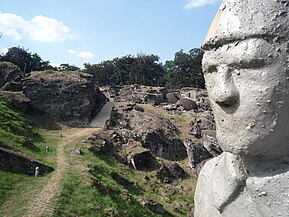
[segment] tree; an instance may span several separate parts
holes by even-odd
[[[28,52],[28,49],[20,48],[19,46],[17,47],[13,47],[8,49],[8,51],[5,55],[1,56],[1,61],[5,61],[10,62],[18,66],[24,73],[32,71],[31,70],[31,62],[32,60],[31,53]]]
[[[159,57],[155,55],[137,54],[136,56],[128,55],[124,56],[120,58],[115,58],[111,60],[104,61],[99,64],[93,64],[95,65],[88,64],[84,64],[84,71],[93,75],[98,85],[121,85],[130,84],[153,85],[160,85],[162,82],[162,78],[164,74],[164,69],[162,65],[159,61]]]
[[[54,68],[50,65],[49,66],[49,61],[43,61],[42,59],[37,53],[31,54],[28,49],[23,48],[17,47],[13,47],[9,48],[7,53],[5,55],[1,56],[0,55],[0,60],[10,62],[16,65],[25,73],[27,73],[33,71],[40,71],[52,69]]]
[[[203,50],[195,48],[186,53],[181,50],[175,54],[174,60],[165,62],[166,75],[164,76],[165,80],[167,86],[173,88],[181,88],[187,86],[202,88],[205,88],[205,84],[202,70],[201,66],[203,54]]]
[[[31,67],[31,71],[39,71],[48,70],[52,70],[53,68],[50,64],[49,66],[49,61],[43,61],[41,57],[36,53],[35,53],[30,57],[32,57],[31,64],[30,62]]]
[[[59,65],[61,66],[57,68],[59,69],[57,70],[62,71],[80,71],[80,68],[74,65],[69,65],[68,63],[64,63]]]

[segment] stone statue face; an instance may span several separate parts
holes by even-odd
[[[276,158],[282,156],[288,155],[289,151],[289,74],[288,64],[289,58],[287,43],[277,43],[269,42],[264,39],[255,37],[248,37],[247,39],[233,40],[227,43],[205,52],[203,60],[203,68],[205,76],[206,85],[209,95],[212,108],[215,116],[217,131],[217,137],[221,147],[226,151],[236,154],[260,156],[266,158]]]

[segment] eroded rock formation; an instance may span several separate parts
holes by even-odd
[[[91,120],[99,111],[106,101],[105,96],[94,86],[93,77],[90,75],[78,72],[53,72],[46,71],[42,72],[32,72],[30,76],[23,81],[23,92],[30,100],[32,108],[46,113],[72,126],[85,126],[89,124]]]

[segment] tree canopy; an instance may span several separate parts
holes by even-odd
[[[17,47],[8,48],[8,53],[0,56],[0,61],[4,61],[11,62],[18,66],[24,72],[49,70],[60,71],[82,71],[90,74],[94,76],[97,85],[122,85],[135,84],[153,86],[165,86],[168,88],[175,89],[187,86],[188,87],[193,87],[204,88],[205,86],[201,64],[203,55],[203,51],[199,48],[195,48],[186,53],[182,50],[176,52],[173,60],[166,61],[163,65],[158,55],[139,53],[136,55],[127,55],[122,57],[118,57],[111,60],[102,61],[101,63],[95,64],[85,63],[83,70],[76,66],[67,63],[63,63],[58,67],[52,67],[48,61],[45,61],[36,53],[31,54],[28,49]]]
[[[16,65],[23,71],[27,73],[31,71],[40,71],[49,69],[53,69],[53,67],[49,65],[49,61],[43,61],[42,59],[37,53],[31,54],[28,49],[17,47],[12,47],[8,49],[7,53],[1,56],[0,55],[0,60],[10,62]]]
[[[197,87],[201,88],[205,88],[205,84],[202,69],[201,67],[203,55],[203,50],[195,48],[186,53],[182,50],[181,50],[175,54],[174,60],[170,61],[166,61],[165,65],[164,65],[166,73],[165,77],[165,85],[172,88],[179,88],[187,86]]]

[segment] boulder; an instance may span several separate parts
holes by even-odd
[[[182,106],[186,111],[194,110],[194,111],[198,110],[198,106],[197,106],[196,102],[193,101],[193,100],[186,98],[182,98],[176,103]]]
[[[82,153],[81,148],[75,147],[72,149],[72,154],[77,155],[81,155]]]
[[[160,169],[156,172],[156,177],[164,182],[169,183],[173,180],[175,179],[179,179],[184,177],[185,175],[185,171],[176,163],[171,163],[167,164],[162,164]]]
[[[217,139],[215,135],[211,135],[204,133],[202,139],[202,143],[203,145],[210,153],[212,155],[215,157],[221,154],[223,151],[219,145]]]
[[[199,125],[201,130],[215,130],[216,128],[214,117],[212,112],[210,111],[206,111],[198,113],[198,119],[195,119],[194,122],[198,122]]]
[[[158,105],[163,102],[164,102],[164,96],[166,91],[164,88],[158,87],[141,86],[137,85],[125,85],[121,87],[118,87],[118,90],[115,98],[115,102],[123,102],[127,101],[137,103],[147,104]]]
[[[202,133],[201,128],[199,124],[199,122],[194,122],[190,131],[189,134],[193,135],[198,139],[202,138]]]
[[[168,102],[173,104],[177,103],[177,102],[180,98],[180,94],[176,92],[171,92],[167,94],[166,95],[167,100],[168,98]]]
[[[210,104],[209,99],[207,98],[203,98],[203,97],[199,99],[198,98],[198,102],[197,100],[196,102],[200,111],[210,111],[212,110]]]
[[[177,179],[179,179],[184,178],[185,175],[185,171],[184,170],[179,164],[174,162],[175,163],[170,163],[166,164],[166,166],[169,170],[172,176],[173,177]]]
[[[156,160],[149,151],[142,151],[144,152],[136,153],[131,157],[131,162],[133,166],[136,170],[147,170],[152,169],[156,167]]]
[[[201,162],[213,157],[207,149],[200,143],[196,143],[191,140],[187,139],[184,141],[184,145],[186,146],[189,163],[189,165],[191,168],[195,168]]]
[[[38,110],[55,117],[60,120],[71,126],[76,126],[80,127],[88,125],[93,117],[95,117],[106,101],[105,97],[99,90],[95,88],[93,78],[91,75],[79,72],[60,72],[44,71],[42,72],[32,72],[30,76],[24,79],[23,84],[23,93],[30,99],[32,108]]]
[[[170,131],[165,131],[161,129],[153,129],[155,130],[150,130],[144,135],[142,143],[143,147],[146,148],[150,149],[151,153],[156,156],[159,157],[166,159],[175,161],[178,160],[182,160],[186,158],[187,154],[186,149],[182,141],[173,134],[171,133],[167,133]]]
[[[0,62],[0,87],[4,86],[7,82],[15,81],[19,81],[24,75],[24,74],[17,66],[12,63],[8,62]]]
[[[138,105],[135,105],[134,108],[135,110],[140,112],[144,112],[144,108]]]

